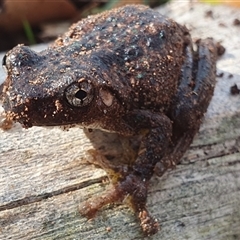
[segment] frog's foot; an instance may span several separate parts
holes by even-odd
[[[147,192],[147,188],[148,182],[141,179],[135,175],[131,174],[125,178],[126,179],[106,191],[104,195],[99,197],[92,198],[82,203],[79,208],[80,213],[88,218],[93,218],[99,209],[108,204],[118,202],[123,202],[127,197],[130,201],[130,204],[138,216],[140,220],[140,224],[145,235],[149,236],[155,234],[159,230],[159,226],[157,220],[152,218],[148,212],[146,208]]]
[[[139,216],[138,216],[140,220],[140,224],[144,233],[146,236],[150,236],[158,232],[160,228],[157,219],[155,219],[150,215],[146,209],[139,211]]]
[[[119,189],[112,187],[106,191],[102,196],[93,197],[88,200],[87,200],[81,204],[80,204],[79,208],[79,212],[83,215],[90,219],[94,217],[99,209],[100,209],[104,206],[110,203],[113,203],[118,201],[122,201],[124,198],[125,197],[123,193],[119,191]]]

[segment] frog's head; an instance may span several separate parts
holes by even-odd
[[[27,46],[19,45],[7,53],[4,57],[2,63],[3,67],[7,69],[7,77],[4,84],[3,93],[3,106],[8,116],[14,120],[20,122],[24,127],[39,126],[49,126],[75,124],[86,126],[96,125],[101,118],[109,112],[114,110],[116,100],[111,92],[102,85],[102,81],[100,81],[95,69],[91,70],[81,59],[81,63],[77,62],[76,53],[61,48],[55,49],[50,49],[37,53],[33,51]],[[63,55],[62,51],[66,51]]]

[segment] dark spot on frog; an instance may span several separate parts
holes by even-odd
[[[98,164],[107,171],[113,185],[100,199],[92,198],[81,204],[80,212],[87,217],[91,217],[104,205],[117,201],[122,201],[128,196],[129,201],[138,216],[143,230],[146,235],[151,235],[157,232],[159,228],[157,222],[148,212],[146,206],[148,184],[154,172],[161,176],[165,172],[179,163],[181,158],[188,148],[199,128],[212,96],[215,84],[217,48],[215,42],[210,38],[196,41],[197,51],[193,50],[192,41],[188,29],[146,7],[131,5],[87,18],[75,24],[49,48],[39,53],[35,53],[30,48],[20,45],[9,51],[3,60],[3,64],[7,69],[8,75],[4,85],[3,95],[5,112],[14,120],[22,123],[24,127],[39,126],[78,125],[94,131],[85,131],[89,139],[97,131],[102,133],[111,146],[110,135],[114,135],[123,150],[122,158],[115,161],[113,153],[108,153],[105,160],[101,160]],[[95,144],[97,150],[101,152],[106,150],[98,148]],[[96,161],[100,158],[95,154]]]

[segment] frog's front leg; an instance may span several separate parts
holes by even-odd
[[[140,220],[142,228],[146,235],[152,235],[158,231],[158,224],[148,213],[146,206],[148,183],[154,172],[154,168],[157,162],[161,160],[170,145],[172,133],[172,123],[170,119],[163,114],[153,113],[151,111],[143,110],[136,110],[124,117],[123,121],[125,121],[133,131],[134,134],[141,134],[142,136],[137,158],[133,164],[129,168],[128,172],[124,173],[121,179],[110,189],[102,196],[97,198],[93,198],[80,205],[80,213],[88,217],[92,217],[95,215],[96,211],[106,204],[124,200],[127,196],[130,201],[130,203]],[[168,169],[170,163],[164,162],[165,169]]]

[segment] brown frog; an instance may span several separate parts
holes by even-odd
[[[3,106],[8,117],[19,122],[26,128],[34,126],[54,126],[74,124],[82,127],[115,133],[120,137],[129,138],[140,137],[140,141],[134,161],[126,168],[118,173],[118,178],[113,183],[113,187],[104,194],[101,198],[88,200],[81,205],[80,212],[89,217],[93,216],[97,210],[106,204],[124,199],[129,196],[130,201],[140,220],[142,229],[147,236],[156,233],[159,227],[157,221],[150,216],[146,208],[146,203],[149,180],[155,172],[161,176],[166,170],[175,166],[179,161],[188,148],[198,130],[213,94],[215,83],[216,59],[216,48],[213,39],[197,40],[197,51],[193,50],[191,37],[186,27],[179,24],[144,6],[138,5],[130,5],[124,7],[86,18],[75,24],[49,48],[39,53],[34,52],[28,46],[18,45],[6,54],[3,60],[3,65],[6,69],[8,74],[4,86],[3,94],[4,102]]]

